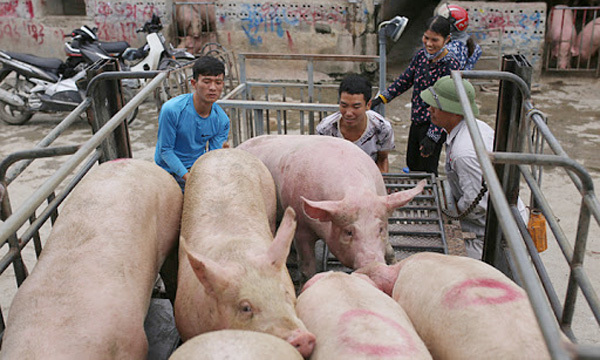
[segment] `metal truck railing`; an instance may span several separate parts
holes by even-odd
[[[185,84],[175,84],[172,80],[178,81],[182,76],[170,76],[171,72],[128,72],[112,71],[117,68],[106,63],[100,65],[89,75],[90,81],[87,88],[87,95],[83,102],[30,150],[21,151],[10,154],[0,162],[0,221],[0,247],[3,251],[0,260],[0,275],[12,265],[14,270],[17,288],[26,279],[28,272],[22,256],[22,251],[33,240],[36,257],[40,255],[42,248],[40,229],[50,218],[52,225],[58,214],[58,207],[76,185],[94,164],[120,157],[131,157],[131,152],[126,122],[127,115],[136,109],[147,97],[152,96],[158,91],[172,95],[188,91]],[[64,155],[69,155],[62,165],[17,208],[13,211],[10,201],[9,185],[22,174],[34,160]],[[65,146],[51,146],[52,143],[86,112],[94,133],[89,140],[81,144]],[[153,78],[144,88],[124,106],[120,100],[118,80],[129,78]],[[0,340],[5,328],[4,315],[0,308]],[[190,65],[178,70],[179,74],[186,74],[190,72]],[[102,72],[95,76],[96,72]]]
[[[583,266],[589,226],[592,217],[600,225],[600,204],[594,193],[592,179],[584,167],[569,158],[549,129],[542,112],[533,106],[528,83],[520,76],[507,72],[485,71],[453,71],[452,75],[464,110],[466,122],[489,190],[491,206],[488,215],[484,260],[503,271],[524,287],[527,292],[550,352],[554,359],[567,359],[571,356],[561,343],[560,330],[575,341],[571,327],[577,298],[577,292],[581,291],[598,325],[600,325],[600,305],[597,294]],[[497,136],[494,152],[487,153],[461,80],[464,76],[469,79],[495,79],[501,81],[501,90],[512,85],[520,101],[512,102],[522,108],[506,110],[514,115],[513,120],[524,114],[523,120],[511,121],[505,149],[499,149],[502,135],[497,132],[502,127],[500,115],[496,125]],[[564,305],[560,304],[556,292],[517,208],[519,179],[521,175],[531,190],[532,203],[542,211],[570,269],[568,287]],[[570,245],[540,187],[543,166],[563,167],[582,195],[582,202],[574,248]],[[575,346],[576,357],[600,359],[600,346]],[[527,67],[526,60],[518,57],[505,57],[505,64]],[[548,144],[554,155],[542,154],[544,142]],[[497,237],[493,229],[495,224],[500,228]],[[490,219],[490,212],[494,213],[494,219]],[[515,183],[517,190],[514,194]]]
[[[315,62],[350,62],[369,63],[378,62],[381,68],[381,58],[377,56],[366,55],[288,54],[243,53],[239,55],[240,77],[240,84],[217,103],[228,112],[231,120],[232,139],[234,147],[251,137],[272,132],[271,126],[275,127],[278,134],[298,133],[303,134],[314,134],[315,125],[330,112],[338,111],[337,98],[338,84],[328,83],[316,83],[314,79],[314,68]],[[268,82],[248,81],[246,64],[248,60],[261,61],[269,60],[276,61],[301,61],[306,62],[307,82]],[[380,83],[385,75],[385,71],[379,71]]]

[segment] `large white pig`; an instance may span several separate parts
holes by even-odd
[[[282,338],[297,348],[303,356],[309,356],[314,345],[314,335],[308,332],[295,313],[295,290],[286,266],[286,261],[296,225],[294,209],[288,208],[274,239],[270,222],[275,218],[276,200],[273,180],[265,166],[255,157],[248,153],[237,149],[220,149],[208,153],[199,158],[193,166],[185,190],[179,258],[178,286],[175,302],[175,322],[183,341],[205,332],[223,329],[238,329],[265,332]]]
[[[318,273],[306,283],[298,299],[297,312],[309,330],[315,334],[317,340],[311,360],[342,359],[346,360],[391,359],[431,359],[431,355],[418,335],[405,312],[394,300],[379,290],[366,276],[355,274],[350,275],[343,272]]]
[[[315,245],[316,239],[323,239],[334,256],[346,267],[359,268],[374,261],[385,263],[386,250],[391,249],[388,242],[388,217],[394,209],[406,204],[423,190],[425,181],[421,181],[415,188],[388,195],[379,169],[370,157],[356,145],[348,141],[334,137],[314,135],[266,135],[253,138],[237,146],[259,157],[269,169],[274,178],[278,193],[279,209],[291,206],[298,215],[298,224],[295,236],[295,245],[299,256],[301,273],[307,279],[316,273]]]
[[[15,295],[9,314],[0,357],[4,359],[146,359],[148,345],[143,323],[150,304],[152,290],[160,267],[170,249],[176,244],[179,228],[183,196],[175,180],[164,170],[152,163],[133,159],[120,159],[102,164],[85,176],[68,197],[34,269]]]
[[[424,252],[411,256],[388,268],[387,275],[383,265],[358,270],[371,276],[379,285],[388,283],[394,270],[397,274],[392,293],[393,299],[397,301],[407,313],[419,335],[435,359],[481,359],[485,358],[506,359],[550,359],[545,342],[527,295],[524,290],[498,270],[484,262],[466,257],[446,255],[429,252]]]
[[[243,330],[218,330],[199,335],[187,341],[174,352],[169,358],[169,360],[222,360],[226,359],[245,360],[302,360],[303,358],[295,348],[280,338],[269,334],[258,332]]]
[[[558,66],[561,69],[568,69],[570,57],[577,35],[576,30],[574,26],[573,13],[571,9],[559,7],[552,8],[549,17],[550,21],[549,30],[549,39],[552,45],[551,52],[552,57],[557,58]]]
[[[594,20],[587,23],[586,25],[577,37],[573,51],[574,55],[580,55],[580,60],[585,61],[589,60],[593,55],[597,53],[600,46],[600,17]]]

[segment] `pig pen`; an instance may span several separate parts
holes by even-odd
[[[596,6],[591,7],[577,6],[570,7],[559,5],[551,9],[548,16],[544,54],[544,69],[548,72],[566,72],[600,75],[599,51],[600,47],[600,7]]]
[[[134,156],[151,157],[151,150],[136,148],[135,141],[130,142],[128,127],[123,121],[127,115],[159,86],[173,86],[173,90],[184,91],[170,80],[169,73],[160,73],[128,104],[119,111],[119,102],[111,102],[104,98],[92,98],[67,117],[43,140],[34,148],[8,155],[0,167],[6,171],[11,164],[23,159],[36,159],[34,163],[53,168],[51,175],[29,195],[13,213],[10,204],[8,186],[28,164],[21,162],[2,181],[2,223],[0,227],[0,239],[3,248],[2,273],[12,265],[18,286],[27,275],[25,264],[28,250],[36,256],[42,251],[43,244],[61,202],[75,185],[96,162],[118,157]],[[266,92],[255,83],[246,82],[220,101],[232,119],[232,142],[267,131],[271,133],[311,133],[311,126],[326,114],[338,110],[335,101],[315,104],[314,99],[326,99],[325,88],[336,89],[335,84],[324,84],[321,90],[306,91],[306,84],[293,84],[283,95]],[[484,167],[484,174],[489,178],[491,199],[498,208],[496,223],[507,238],[497,242],[503,249],[495,254],[499,259],[503,252],[509,264],[493,259],[487,261],[500,268],[505,267],[513,270],[515,279],[527,290],[541,325],[546,330],[545,336],[554,359],[572,358],[556,345],[557,317],[563,329],[570,329],[572,310],[576,300],[571,294],[564,305],[560,303],[539,262],[539,257],[528,248],[530,240],[511,214],[504,190],[499,184],[488,159]],[[436,208],[452,208],[445,195],[443,179],[428,178],[427,191],[394,215],[390,221],[390,237],[400,258],[419,251],[451,252],[452,246],[443,243],[443,237],[452,238],[459,231],[455,225],[452,232],[447,231],[447,221]],[[552,151],[560,155],[551,159],[538,154],[545,152],[538,141],[532,142],[521,157],[503,158],[501,152],[489,155],[495,163],[520,164],[519,168],[534,193],[538,192],[535,183],[541,179],[541,165],[566,166],[582,178],[587,190],[586,171],[568,159],[544,123],[543,113],[530,104],[525,83],[523,99],[516,101],[509,97],[507,103],[522,103],[527,112],[522,124],[524,130],[533,134],[530,139],[547,138]],[[597,297],[584,271],[579,265],[585,251],[586,228],[591,216],[598,222],[598,203],[592,191],[586,190],[576,249],[561,243],[567,253],[566,260],[572,267],[573,289],[583,293],[594,314],[598,317]],[[170,304],[163,297],[165,292],[158,286],[145,323],[150,343],[150,358],[166,358],[177,344],[178,338],[171,321]],[[50,146],[60,133],[73,124],[89,107],[95,133],[83,143],[75,143],[71,137],[57,142],[58,146]],[[430,175],[408,174],[388,174],[385,179],[389,191],[406,186]],[[511,76],[515,69],[508,69],[513,72],[464,72],[464,77],[501,80],[507,83],[518,81]],[[403,236],[414,236],[416,226],[420,230],[417,236],[437,239],[426,246],[407,245]],[[600,349],[590,346],[576,347],[577,357],[600,358]],[[550,225],[561,242],[562,236],[554,217],[548,216]],[[94,102],[115,105],[112,109],[94,108]],[[56,156],[71,154],[65,161],[57,161]],[[530,164],[537,166],[532,176],[527,170]],[[539,206],[545,207],[544,198],[538,196]],[[247,100],[234,100],[235,96],[247,96]],[[298,104],[301,97],[310,101],[305,104]],[[336,267],[335,262],[326,261],[326,266]],[[253,93],[243,91],[248,85],[253,89]],[[4,313],[2,313],[1,329],[4,330]],[[118,92],[104,91],[106,97]],[[542,294],[541,285],[542,281],[547,291]],[[186,72],[190,69],[181,69],[173,72]],[[508,96],[500,93],[499,98],[504,99]],[[264,92],[269,99],[260,98]],[[546,209],[545,214],[553,213]]]

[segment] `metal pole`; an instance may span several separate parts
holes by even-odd
[[[122,107],[122,100],[120,83],[115,79],[107,79],[101,82],[96,82],[97,86],[91,87],[87,95],[93,99],[92,105],[88,112],[88,117],[91,121],[92,128],[94,132],[103,127]],[[101,146],[103,150],[103,155],[100,162],[112,160],[118,158],[127,158],[132,156],[129,141],[129,136],[126,121],[124,121],[115,130],[111,136],[104,140]],[[96,76],[98,72],[113,71],[117,69],[116,62],[107,62],[98,69],[93,69],[88,72],[88,78],[90,79]]]
[[[385,27],[379,29],[378,33],[379,51],[379,87],[378,91],[379,93],[383,92],[386,87],[386,42]],[[385,116],[385,106],[379,105],[375,110],[383,116]]]
[[[494,151],[521,152],[524,134],[521,120],[523,96],[514,82],[502,81],[499,92],[497,120],[495,132]],[[502,237],[498,223],[498,218],[493,204],[489,204],[487,209],[485,239],[483,255],[484,261],[492,265],[514,280],[514,274],[511,273],[508,261],[505,257],[506,253],[503,249],[506,245]],[[515,165],[496,164],[495,169],[500,179],[509,204],[516,205],[518,201],[520,173]],[[531,78],[531,67],[522,56],[507,55],[504,59],[503,66],[506,71],[513,72],[525,82],[528,89]]]
[[[532,304],[536,304],[533,308],[550,353],[554,359],[570,359],[569,355],[562,345],[560,332],[545,294],[531,265],[526,248],[520,236],[517,223],[513,217],[512,212],[504,196],[501,184],[486,150],[465,90],[462,81],[460,71],[452,71],[452,77],[458,92],[461,105],[465,112],[465,119],[482,171],[483,176],[489,188],[489,197],[497,212],[497,216],[503,219],[499,224],[508,244],[508,248],[520,277],[523,281],[523,285]]]
[[[312,59],[309,59],[307,64],[308,80],[308,102],[313,104],[314,96],[314,64]],[[315,129],[314,112],[309,112],[309,125],[308,134],[315,134]]]

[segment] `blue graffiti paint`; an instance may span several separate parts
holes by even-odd
[[[250,45],[255,46],[262,44],[262,38],[260,35],[256,36],[255,37],[256,31],[252,31],[248,29],[244,26],[242,24],[242,28],[243,30],[250,42]]]

